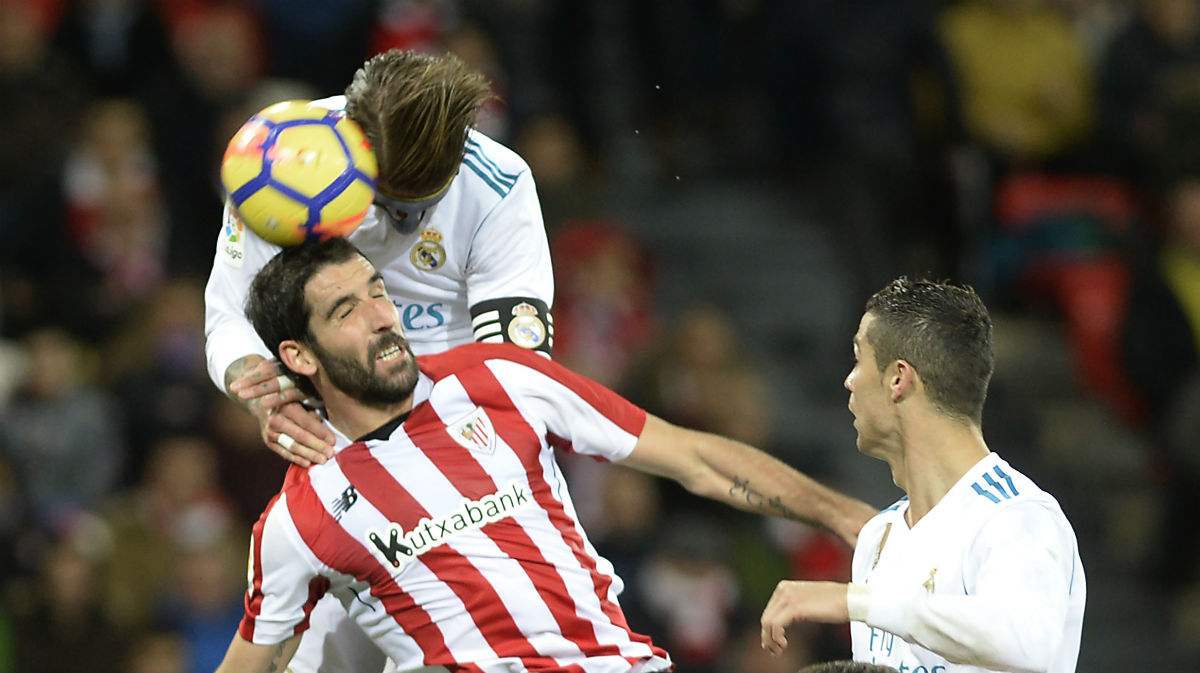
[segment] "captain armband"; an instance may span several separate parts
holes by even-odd
[[[479,342],[490,343],[510,342],[527,349],[540,351],[550,356],[553,343],[553,322],[547,304],[539,299],[524,297],[506,297],[479,302],[470,308],[474,339]]]

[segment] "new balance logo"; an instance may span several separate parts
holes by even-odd
[[[340,520],[343,514],[357,501],[358,497],[355,487],[352,485],[345,489],[336,501],[332,504],[332,511],[336,520]]]

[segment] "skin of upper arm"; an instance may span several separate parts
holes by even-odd
[[[701,433],[674,425],[651,414],[647,414],[645,426],[631,454],[621,464],[658,476],[673,479],[686,486],[698,480],[709,468],[695,451],[696,442],[701,437]]]
[[[298,634],[281,643],[273,645],[261,645],[248,642],[240,635],[235,635],[222,661],[215,673],[280,673],[284,671],[299,646],[302,634]]]

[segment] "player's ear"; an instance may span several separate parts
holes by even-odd
[[[279,349],[280,361],[290,370],[300,375],[311,376],[317,371],[317,360],[314,353],[302,343],[294,340],[286,340],[280,343]]]
[[[910,363],[904,360],[897,360],[893,366],[888,383],[892,401],[897,402],[902,400],[909,395],[916,391],[918,382],[917,372]]]

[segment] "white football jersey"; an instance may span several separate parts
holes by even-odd
[[[463,161],[444,198],[422,214],[417,229],[408,235],[397,230],[382,209],[372,205],[361,225],[348,236],[382,274],[398,310],[413,352],[419,355],[444,351],[459,344],[500,339],[500,328],[473,326],[470,308],[492,299],[531,298],[552,306],[553,276],[547,238],[534,183],[527,163],[513,151],[473,130],[468,135]],[[206,350],[209,375],[218,388],[225,391],[225,371],[232,362],[251,353],[272,357],[244,315],[244,305],[252,277],[281,249],[244,227],[227,201],[206,294]],[[316,102],[336,110],[344,106],[344,97],[340,96]],[[552,325],[535,324],[544,330],[533,338],[551,339]],[[519,337],[508,339],[529,348],[540,344]]]
[[[282,490],[254,527],[246,611],[238,633],[252,643],[274,645],[305,629],[314,602],[327,591],[338,598],[356,622],[391,657],[396,670],[490,670],[664,671],[672,665],[666,653],[627,627],[616,598],[622,586],[610,563],[595,551],[579,523],[553,449],[560,448],[609,460],[620,460],[631,453],[647,418],[645,412],[610,391],[539,355],[510,344],[469,344],[442,354],[418,358],[421,374],[410,415],[356,442],[339,435],[336,459],[307,469],[293,467]]]
[[[853,583],[869,587],[866,622],[850,622],[854,660],[890,665],[902,671],[929,673],[961,673],[990,670],[1071,673],[1076,669],[1086,596],[1086,583],[1074,530],[1055,499],[993,452],[981,460],[948,491],[941,501],[910,529],[904,518],[909,504],[906,497],[874,517],[860,532],[853,559]]]

